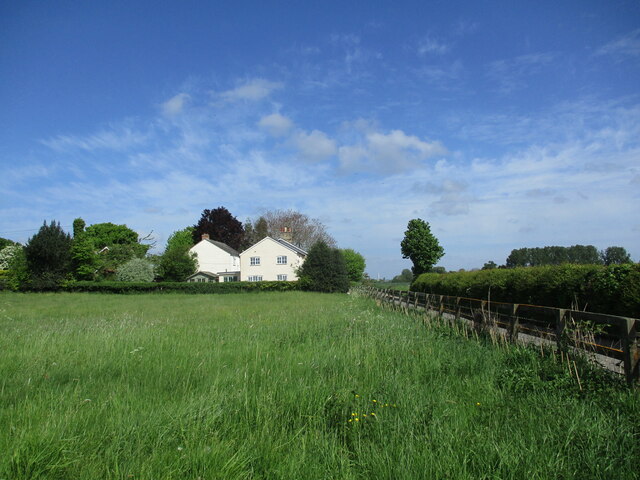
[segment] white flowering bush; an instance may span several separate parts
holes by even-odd
[[[128,261],[119,267],[116,273],[116,280],[126,282],[152,282],[155,276],[154,265],[148,260],[141,258],[135,258]]]
[[[10,245],[0,250],[0,270],[8,270],[10,265],[11,261],[18,251],[23,247],[19,245]]]

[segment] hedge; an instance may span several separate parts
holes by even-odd
[[[74,292],[91,292],[125,294],[148,293],[162,293],[217,294],[268,291],[289,291],[298,289],[297,282],[272,281],[256,282],[227,282],[223,283],[187,282],[159,282],[155,283],[143,282],[106,282],[75,281],[67,282],[61,286],[61,291]]]
[[[613,265],[609,266],[564,264],[556,266],[528,267],[509,269],[499,269],[441,274],[429,273],[419,276],[410,287],[411,291],[481,299],[510,303],[518,303],[577,309],[636,318],[640,318],[640,264]]]

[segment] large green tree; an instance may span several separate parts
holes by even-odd
[[[444,250],[439,244],[438,240],[431,232],[429,224],[420,218],[409,220],[405,235],[401,243],[401,250],[403,258],[407,258],[411,260],[413,264],[412,271],[414,278],[423,273],[429,272],[430,270],[444,254]]]
[[[358,282],[362,280],[366,264],[365,258],[359,253],[352,249],[342,249],[341,252],[344,258],[346,266],[349,279],[354,282]]]
[[[159,274],[163,281],[183,281],[196,270],[196,262],[194,254],[189,253],[189,249],[193,246],[193,227],[188,227],[184,229],[174,232],[169,238],[164,252],[159,258]]]
[[[244,228],[241,222],[224,207],[222,206],[212,210],[205,209],[202,214],[197,224],[193,226],[192,238],[194,243],[200,242],[203,234],[208,234],[211,240],[222,242],[236,250],[241,250],[244,238]]]
[[[621,264],[625,264],[632,263],[631,257],[624,247],[612,246],[608,247],[600,253],[601,261],[606,265]]]
[[[307,290],[332,293],[336,292],[345,293],[349,290],[349,280],[344,258],[340,250],[329,247],[325,242],[319,241],[311,247],[305,260],[298,273],[300,285]]]
[[[72,240],[70,235],[64,232],[58,221],[52,221],[49,225],[45,222],[37,233],[29,239],[24,249],[27,266],[31,278],[31,288],[38,290],[45,290],[56,289],[71,271],[71,252]]]

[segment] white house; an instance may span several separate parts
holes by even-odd
[[[187,281],[195,282],[220,281],[218,282],[238,281],[240,274],[240,256],[238,252],[224,243],[216,241],[210,239],[208,234],[202,234],[202,240],[192,247],[188,252],[196,254],[197,273],[187,278]]]
[[[298,279],[296,271],[302,264],[306,258],[307,252],[283,239],[274,239],[270,237],[266,237],[258,242],[241,253],[240,252],[241,277],[241,281],[293,281]]]

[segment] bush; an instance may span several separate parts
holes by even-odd
[[[63,287],[66,292],[84,292],[122,294],[157,293],[215,294],[272,291],[289,291],[298,289],[298,282],[229,282],[221,283],[181,282],[106,282],[75,281],[66,283]]]
[[[116,280],[123,282],[152,282],[155,276],[153,263],[152,265],[148,260],[139,258],[134,258],[123,264],[116,272]]]
[[[640,265],[636,264],[603,266],[597,265],[578,265],[564,264],[556,266],[528,267],[509,269],[498,269],[442,274],[423,274],[411,285],[411,290],[436,294],[485,299],[510,303],[523,303],[565,308],[585,309],[596,312],[640,318]]]
[[[349,280],[344,257],[339,249],[333,249],[323,242],[317,242],[310,249],[304,263],[300,269],[299,275],[301,288],[306,290],[331,293],[337,292],[346,293],[349,288]]]

